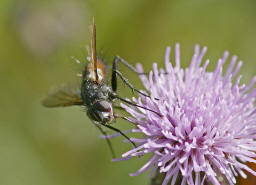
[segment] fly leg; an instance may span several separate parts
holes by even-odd
[[[112,95],[111,93],[111,98],[116,99],[117,99],[128,104],[132,106],[138,107],[149,111],[154,113],[160,117],[164,117],[163,116],[162,114],[148,108],[143,106],[141,106],[125,99],[119,96],[115,93],[113,93]]]
[[[112,80],[111,78],[112,89],[115,93],[117,89],[117,76],[119,76],[124,83],[134,92],[134,91],[144,96],[149,97],[151,97],[144,93],[143,93],[138,90],[129,82],[127,78],[124,77],[120,71],[118,71],[118,61],[120,61],[122,63],[132,71],[138,74],[145,74],[143,73],[139,73],[136,69],[123,59],[121,57],[117,56],[114,59],[112,69]]]
[[[138,75],[149,75],[149,73],[148,72],[144,72],[142,73],[138,72],[136,68],[131,65],[125,60],[119,56],[115,56],[114,61],[115,62],[116,60],[117,63],[120,62],[124,65],[129,69]],[[166,72],[162,73],[158,73],[161,74],[169,74]]]
[[[135,147],[137,147],[135,143],[134,142],[130,140],[131,139],[120,130],[110,125],[106,124],[101,124],[101,125],[110,129],[118,133],[124,137]]]
[[[115,154],[112,144],[110,140],[107,136],[108,136],[107,133],[103,130],[99,124],[92,121],[93,123],[105,137],[107,143],[112,155],[112,158],[115,158],[116,155]]]
[[[146,75],[149,73],[142,73],[138,72],[136,68],[131,65],[125,60],[119,56],[115,56],[114,61],[119,62],[121,62],[123,64],[129,69],[139,75]]]

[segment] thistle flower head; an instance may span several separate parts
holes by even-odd
[[[241,76],[236,76],[243,62],[237,62],[237,56],[232,56],[226,70],[223,74],[223,65],[228,58],[228,52],[224,53],[223,57],[219,59],[216,67],[213,72],[207,72],[207,66],[210,60],[202,61],[207,49],[205,46],[201,51],[198,45],[195,46],[195,51],[188,68],[182,69],[180,65],[180,54],[179,43],[175,48],[175,66],[172,66],[169,60],[171,48],[167,48],[165,56],[165,69],[158,69],[157,64],[153,63],[153,68],[148,77],[142,74],[140,77],[151,98],[140,95],[138,99],[133,98],[133,101],[139,105],[158,112],[162,114],[162,117],[150,111],[141,108],[129,106],[122,104],[122,107],[132,116],[128,119],[136,125],[134,131],[142,133],[143,138],[131,138],[131,140],[137,143],[137,147],[127,152],[122,155],[123,159],[129,159],[136,156],[151,155],[147,163],[135,173],[130,175],[135,176],[152,168],[151,176],[157,169],[161,173],[165,173],[165,177],[162,184],[175,183],[178,175],[182,177],[182,184],[197,185],[202,184],[206,181],[216,185],[222,184],[219,177],[223,177],[231,185],[236,183],[235,177],[239,175],[246,178],[245,170],[256,176],[256,173],[245,164],[247,162],[256,162],[255,158],[256,144],[256,108],[254,104],[256,93],[256,89],[252,88],[256,80],[255,76],[248,86],[240,83]],[[142,66],[137,64],[137,71],[143,72]]]

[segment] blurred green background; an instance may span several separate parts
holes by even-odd
[[[72,55],[83,61],[87,53],[85,46],[89,44],[88,26],[91,21],[92,16],[95,16],[97,27],[97,47],[108,64],[111,64],[113,57],[118,54],[132,63],[141,62],[148,71],[153,62],[158,62],[159,66],[163,66],[163,56],[167,45],[173,46],[177,42],[181,42],[181,51],[182,65],[187,66],[192,55],[194,44],[207,45],[208,49],[207,56],[212,60],[209,69],[213,69],[216,62],[227,48],[231,54],[236,54],[245,63],[242,69],[243,77],[243,82],[248,82],[256,72],[255,65],[256,54],[255,50],[256,36],[256,0],[237,1],[233,0],[171,0],[167,1],[139,0],[69,0],[42,1],[28,0],[0,0],[0,103],[0,185],[110,185],[114,184],[145,185],[149,183],[145,174],[135,177],[129,177],[128,173],[137,171],[144,161],[136,159],[122,162],[111,162],[111,155],[105,141],[99,138],[100,134],[88,119],[82,108],[77,107],[53,109],[47,109],[41,106],[40,102],[47,94],[48,90],[61,84],[79,80],[75,75],[82,68],[71,59]],[[137,76],[121,66],[121,71],[136,87],[143,88]],[[122,143],[122,138],[115,138],[113,143],[118,156],[132,146]],[[120,83],[119,95],[131,97],[130,90]],[[122,129],[130,128],[128,123],[119,120],[114,125]]]

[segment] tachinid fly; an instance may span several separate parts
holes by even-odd
[[[113,107],[113,103],[115,100],[119,100],[133,106],[137,106],[146,110],[151,111],[160,116],[163,116],[159,113],[144,107],[140,106],[125,99],[121,97],[116,93],[117,87],[117,76],[130,88],[134,91],[147,97],[149,96],[141,92],[134,88],[122,74],[118,69],[118,62],[120,62],[132,71],[140,75],[135,68],[119,56],[115,57],[113,62],[112,69],[111,86],[106,84],[105,70],[105,66],[103,62],[97,57],[96,52],[96,28],[95,23],[93,18],[93,22],[90,28],[91,39],[90,46],[90,62],[86,66],[82,74],[82,78],[81,82],[80,87],[74,88],[70,86],[64,87],[50,94],[47,98],[43,100],[42,104],[47,107],[60,107],[76,105],[82,106],[86,106],[87,115],[103,134],[106,135],[105,131],[100,127],[102,126],[106,127],[117,132],[131,142],[135,147],[135,144],[122,132],[118,129],[110,125],[113,120],[117,118],[121,118],[127,120],[127,118],[121,115],[115,113]],[[106,137],[109,146],[111,150],[113,157],[114,155],[113,150],[109,139]]]

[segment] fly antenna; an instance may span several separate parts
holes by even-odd
[[[90,48],[91,56],[92,70],[94,75],[92,76],[95,76],[96,81],[98,81],[97,68],[97,62],[96,47],[96,28],[94,16],[92,20],[92,25],[90,27]]]

